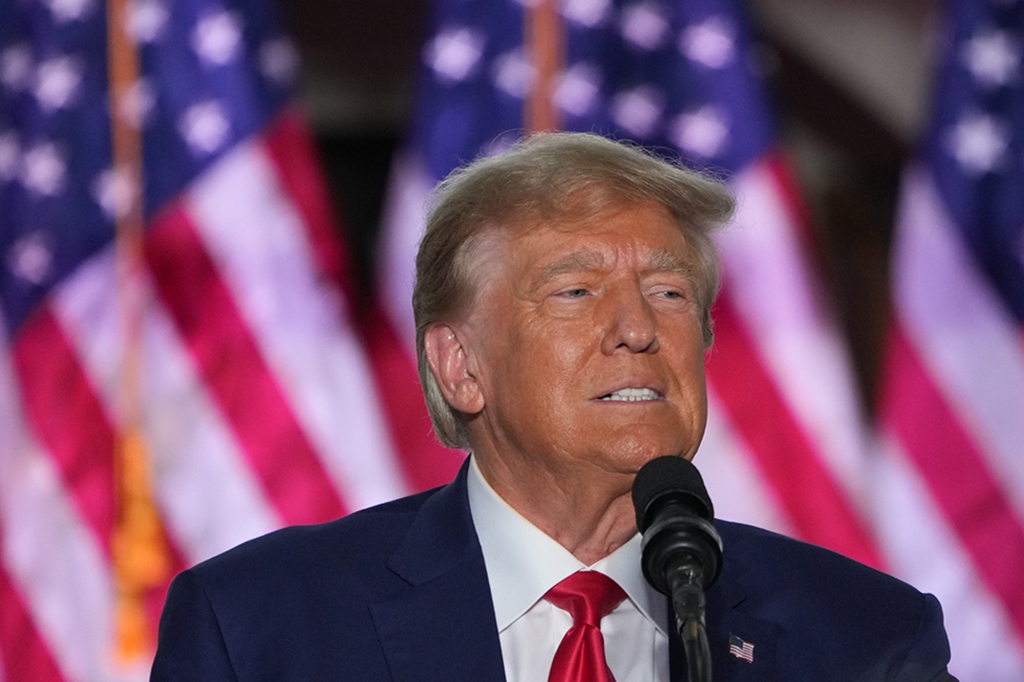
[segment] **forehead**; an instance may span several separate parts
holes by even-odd
[[[549,221],[541,221],[507,231],[501,240],[505,242],[504,255],[510,264],[528,267],[551,267],[551,262],[564,269],[587,269],[609,265],[623,257],[641,262],[652,268],[673,268],[688,260],[688,250],[683,231],[665,207],[655,202],[621,204],[611,209],[582,216],[572,215]]]
[[[466,294],[460,315],[472,310],[486,291],[503,290],[510,285],[515,289],[535,289],[559,274],[606,269],[626,263],[645,271],[673,271],[693,280],[694,274],[694,256],[687,244],[683,230],[666,208],[654,201],[608,203],[602,209],[568,212],[553,219],[513,222],[491,226],[477,233],[467,244],[459,259]]]

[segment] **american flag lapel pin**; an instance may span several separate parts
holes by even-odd
[[[746,641],[734,635],[730,635],[729,640],[729,653],[735,657],[743,660],[753,664],[754,648],[754,644]]]

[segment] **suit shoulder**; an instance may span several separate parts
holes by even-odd
[[[716,525],[724,541],[726,561],[733,559],[733,569],[741,572],[747,580],[759,576],[775,585],[793,584],[811,588],[820,586],[824,591],[833,594],[869,592],[878,597],[916,602],[922,596],[914,587],[890,575],[828,549],[763,529],[734,522],[716,521]]]
[[[244,543],[179,574],[171,584],[161,622],[160,643],[154,670],[167,677],[155,675],[153,679],[170,679],[170,671],[190,671],[176,679],[205,679],[215,663],[234,672],[210,679],[335,679],[339,670],[351,671],[357,679],[382,679],[386,666],[371,616],[370,605],[406,590],[408,585],[386,566],[389,557],[406,536],[422,505],[435,494],[436,490],[374,507],[324,524],[288,527]]]
[[[815,669],[815,674],[795,675],[793,679],[835,679],[838,670],[862,670],[861,679],[951,679],[944,670],[950,655],[938,601],[899,579],[827,549],[755,527],[729,522],[715,521],[725,546],[721,579],[711,590],[722,589],[716,599],[749,613],[754,613],[784,634],[778,641],[778,657],[788,665]],[[818,642],[821,656],[807,657],[808,642]],[[822,632],[830,634],[826,641],[820,638]]]

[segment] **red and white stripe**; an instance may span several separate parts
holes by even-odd
[[[10,679],[75,680],[99,679],[105,667],[97,653],[112,646],[113,587],[107,548],[90,521],[79,509],[79,502],[56,459],[27,429],[16,390],[17,378],[11,353],[5,352],[0,359],[0,430],[4,457],[0,461],[0,601],[0,631],[4,669]]]
[[[407,149],[397,153],[393,159],[382,221],[383,228],[380,243],[380,262],[377,268],[386,314],[400,333],[402,342],[411,357],[415,357],[415,325],[411,304],[415,278],[415,260],[429,206],[430,194],[434,186],[425,163],[416,151]]]
[[[184,195],[155,215],[147,232],[141,422],[153,469],[155,491],[177,569],[288,523],[318,522],[449,479],[459,459],[433,442],[411,362],[394,368],[396,337],[387,328],[359,326],[350,302],[345,255],[339,248],[319,171],[299,120],[287,113],[263,136],[245,142],[219,160]],[[112,448],[119,425],[121,341],[117,314],[113,248],[99,252],[62,282],[0,357],[0,681],[144,680],[147,663],[123,669],[114,657],[114,584],[109,547],[115,515]],[[163,594],[156,594],[152,608],[154,624]],[[399,377],[402,383],[380,385],[386,377]],[[367,352],[366,338],[380,342]]]
[[[1024,348],[1021,331],[972,260],[926,171],[912,168],[905,178],[893,263],[895,318],[888,345],[881,413],[885,457],[878,460],[876,505],[880,509],[878,529],[896,568],[913,583],[938,595],[943,604],[956,668],[966,678],[999,682],[1024,679],[1024,514],[1024,372]]]
[[[823,290],[810,266],[812,250],[800,219],[801,214],[780,159],[768,156],[742,171],[732,184],[739,203],[734,221],[720,232],[717,240],[723,261],[723,288],[715,308],[716,342],[708,357],[708,384],[720,410],[721,426],[708,432],[699,454],[698,465],[708,468],[708,483],[722,516],[782,530],[879,567],[883,562],[863,517],[866,432],[856,399],[853,376],[844,344],[824,302],[818,298]],[[757,472],[748,485],[738,488],[732,478],[741,467]],[[707,463],[729,452],[735,464],[727,468]],[[752,507],[750,499],[763,499],[768,506]],[[724,432],[731,435],[726,442],[719,440]]]

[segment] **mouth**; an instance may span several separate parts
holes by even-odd
[[[662,400],[665,397],[658,392],[650,388],[623,388],[599,397],[599,400],[607,402],[642,402]]]

